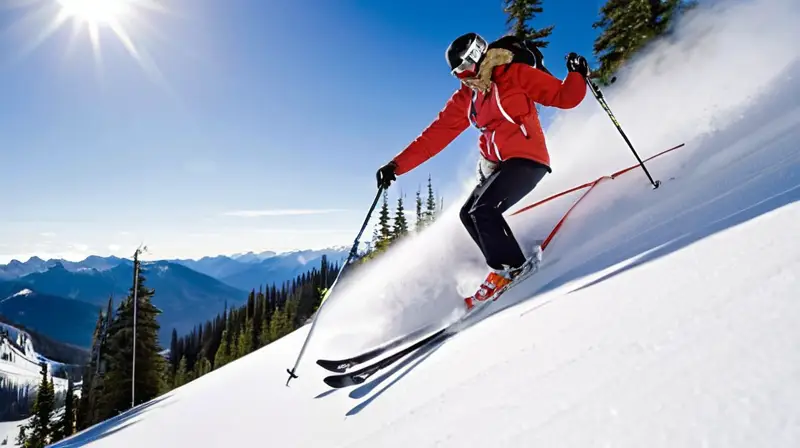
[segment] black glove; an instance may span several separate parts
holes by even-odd
[[[579,55],[574,52],[570,52],[566,57],[566,65],[569,72],[577,72],[583,76],[583,77],[587,77],[589,73],[588,62],[584,57]]]
[[[390,185],[392,181],[396,180],[396,176],[395,172],[397,165],[394,161],[390,161],[390,162],[386,164],[379,168],[376,174],[378,188],[387,189]]]

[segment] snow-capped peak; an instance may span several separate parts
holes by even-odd
[[[33,293],[33,291],[27,288],[26,288],[12,295],[11,297],[25,296],[29,295]]]
[[[10,300],[16,297],[24,297],[34,293],[33,292],[33,291],[27,288],[25,288],[14,294],[9,296],[2,300],[0,300],[0,303]]]

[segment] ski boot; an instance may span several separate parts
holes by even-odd
[[[516,280],[526,277],[537,270],[542,259],[542,253],[541,244],[535,246],[533,252],[521,266],[513,268],[506,265],[504,269],[500,270],[493,269],[488,275],[475,294],[464,299],[467,310],[471,310],[477,302],[483,302],[489,299],[497,300],[502,293]]]

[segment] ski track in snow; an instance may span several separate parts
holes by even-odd
[[[320,380],[328,373],[314,365],[314,358],[349,354],[430,321],[447,320],[484,275],[481,260],[458,223],[456,207],[421,236],[392,249],[393,253],[336,287],[291,387],[283,386],[309,326],[136,409],[53,446],[57,447],[248,446],[268,435],[270,444],[281,446],[390,447],[454,446],[663,447],[794,447],[800,445],[800,295],[800,250],[796,244],[800,207],[800,59],[792,49],[800,39],[800,5],[792,0],[725,2],[726,8],[689,20],[675,41],[643,56],[606,98],[643,158],[684,141],[687,146],[648,163],[648,168],[664,185],[654,191],[640,169],[599,184],[576,209],[545,252],[543,270],[493,304],[494,314],[430,350],[412,355],[359,386],[331,391]],[[578,109],[564,113],[548,131],[555,171],[521,206],[635,163],[631,153],[591,96]],[[544,237],[579,193],[509,219],[514,232],[526,244]]]

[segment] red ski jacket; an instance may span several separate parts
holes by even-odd
[[[491,161],[496,162],[515,157],[531,159],[550,167],[550,160],[539,118],[534,103],[565,109],[573,108],[583,100],[586,92],[585,81],[579,73],[570,72],[563,82],[544,72],[521,62],[494,67],[492,74],[492,83],[488,92],[474,91],[464,83],[451,97],[435,119],[421,134],[393,159],[397,165],[395,173],[399,175],[408,172],[443,150],[448,145],[472,123],[480,130],[479,145],[481,155]]]

